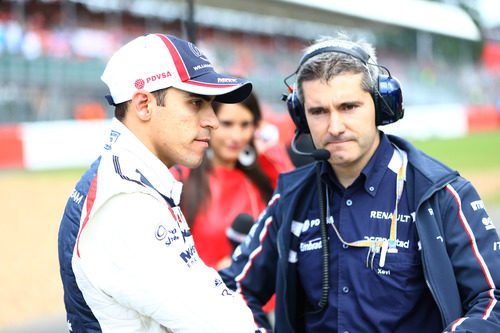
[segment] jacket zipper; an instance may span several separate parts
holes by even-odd
[[[424,248],[422,246],[421,254],[424,276],[426,284],[440,312],[443,328],[447,327],[446,326],[446,321],[444,312],[441,304],[438,299],[435,291],[431,285],[428,274],[429,270]],[[430,197],[443,188],[443,187],[435,190],[427,197],[423,200],[421,202],[418,206],[415,213],[415,222],[418,234],[419,234],[419,239],[421,234],[419,224],[417,221],[418,213],[423,202],[427,201]]]

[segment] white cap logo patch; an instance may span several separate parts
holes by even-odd
[[[188,45],[190,49],[193,53],[195,56],[200,57],[201,57],[202,53],[201,52],[195,45],[190,42],[189,41]]]

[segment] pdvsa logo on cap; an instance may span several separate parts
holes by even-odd
[[[135,86],[137,89],[141,89],[144,88],[145,84],[144,80],[140,79],[137,79],[135,82]]]

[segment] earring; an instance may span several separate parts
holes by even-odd
[[[244,166],[247,167],[251,165],[255,162],[256,158],[256,154],[255,149],[251,146],[249,145],[245,147],[245,148],[240,154],[238,158],[239,163]]]

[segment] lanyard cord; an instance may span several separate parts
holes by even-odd
[[[397,253],[398,251],[396,246],[397,242],[396,240],[397,234],[397,218],[398,206],[402,195],[406,173],[407,161],[407,157],[396,145],[395,147],[401,159],[401,164],[397,175],[396,186],[396,196],[395,207],[392,216],[389,239],[384,241],[366,240],[360,240],[352,242],[348,242],[343,239],[334,223],[331,224],[339,240],[345,245],[355,247],[369,247],[366,264],[368,268],[368,265],[370,253],[372,254],[371,261],[371,267],[373,270],[373,262],[375,254],[382,250],[379,266],[383,267],[385,263],[385,257],[387,252],[392,253]],[[330,216],[329,208],[328,191],[326,191],[326,200],[327,216]]]
[[[321,163],[318,161],[316,165],[316,178],[318,189],[318,203],[320,222],[320,230],[322,249],[322,294],[318,305],[318,309],[309,313],[318,313],[324,310],[328,303],[329,289],[330,289],[329,280],[329,252],[326,217],[330,216],[329,207],[328,191],[326,190],[324,194],[320,175],[321,169]],[[397,226],[397,208],[401,198],[403,190],[407,163],[406,155],[397,147],[396,148],[401,158],[401,165],[398,174],[396,184],[396,201],[391,223],[390,237],[389,241],[393,244],[394,252],[397,252],[396,244]],[[382,247],[382,253],[380,263],[380,267],[384,267],[385,257],[389,243],[387,240],[383,242],[361,240],[353,242],[346,242],[341,236],[333,221],[331,224],[339,240],[344,244],[348,246],[359,247],[369,247],[366,265],[368,265],[370,253],[372,253],[371,262],[371,268],[373,271],[373,261],[376,253],[380,251],[380,247]],[[326,198],[326,206],[325,203],[325,196]]]
[[[389,248],[392,248],[396,250],[397,253],[396,245],[397,227],[397,220],[398,206],[403,193],[404,184],[407,162],[407,158],[406,154],[403,154],[400,149],[396,147],[397,150],[400,155],[401,159],[401,165],[397,176],[396,187],[396,201],[394,211],[392,217],[390,233],[389,242]]]

